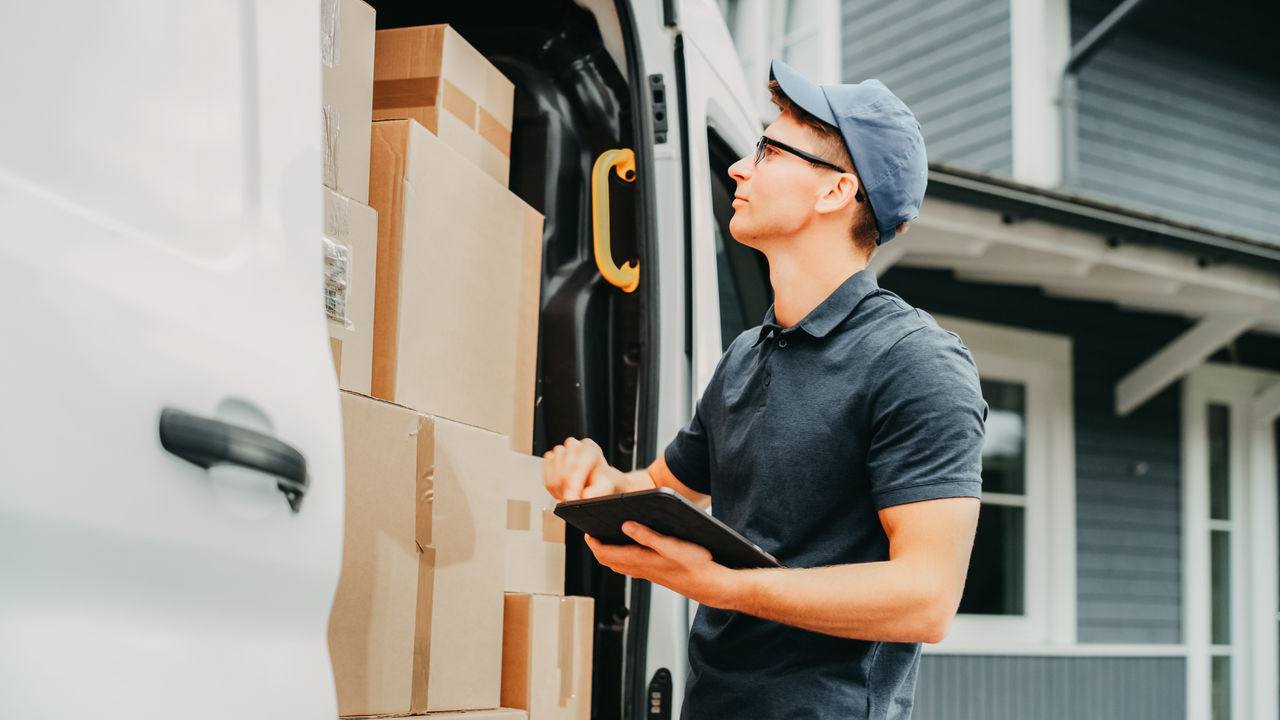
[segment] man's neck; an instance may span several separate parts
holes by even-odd
[[[789,327],[799,322],[851,276],[866,267],[868,261],[851,248],[832,253],[830,245],[798,244],[768,254],[770,278],[774,293],[774,310],[776,322],[784,327]]]

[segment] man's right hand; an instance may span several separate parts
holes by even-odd
[[[609,465],[600,447],[591,439],[568,438],[565,442],[544,454],[544,482],[547,489],[557,500],[563,501],[597,497],[623,492],[630,489],[625,474]]]
[[[625,473],[610,466],[599,446],[590,439],[569,438],[562,444],[544,454],[544,483],[548,491],[559,501],[576,500],[661,487],[673,489],[704,509],[709,505],[710,497],[695,491],[681,483],[671,472],[662,454],[646,468]]]

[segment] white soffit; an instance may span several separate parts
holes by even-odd
[[[1183,316],[1200,322],[1124,377],[1116,387],[1116,411],[1123,416],[1178,379],[1224,345],[1250,329],[1280,335],[1280,275],[1233,264],[1201,266],[1195,256],[1162,248],[1131,245],[1111,246],[1103,236],[1036,220],[1005,222],[999,212],[948,201],[928,199],[908,232],[880,250],[872,264],[881,275],[893,266],[951,269],[962,281],[1038,287],[1054,297],[1113,303],[1124,309]]]

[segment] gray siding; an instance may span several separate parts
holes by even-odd
[[[1179,220],[1280,244],[1280,90],[1280,79],[1260,68],[1189,51],[1178,42],[1177,31],[1160,23],[1178,20],[1179,2],[1168,8],[1152,8],[1160,14],[1139,16],[1090,61],[1080,73],[1079,133],[1080,191],[1102,199]],[[1078,40],[1115,2],[1077,0],[1072,3],[1072,36]],[[1203,31],[1228,43],[1240,42],[1232,30],[1209,25]]]
[[[1185,660],[1176,658],[1015,657],[925,655],[921,660],[913,720],[1159,720],[1172,720],[1185,717]]]
[[[1007,176],[1012,175],[1010,0],[898,0],[892,3],[881,0],[845,0],[843,4],[842,73],[848,83],[877,77],[906,102],[919,119],[931,162],[939,161],[967,169]]]
[[[1181,618],[1181,567],[1180,386],[1171,386],[1124,419],[1114,415],[1114,384],[1127,372],[1184,331],[1189,323],[1179,318],[1124,312],[1104,303],[1080,302],[1045,297],[1038,289],[959,283],[947,272],[894,267],[880,282],[923,310],[1072,337],[1077,511],[1077,589],[1078,637],[1081,642],[1120,643],[1179,643]]]

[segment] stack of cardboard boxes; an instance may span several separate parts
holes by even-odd
[[[358,0],[323,0],[326,238],[326,300],[342,399],[346,461],[346,522],[342,573],[330,621],[330,646],[341,716],[422,715],[500,720],[585,720],[589,717],[594,606],[589,598],[564,597],[564,526],[551,512],[555,502],[542,485],[542,460],[531,455],[543,217],[506,189],[514,87],[448,26],[385,30],[375,33],[373,9]]]
[[[332,350],[341,388],[366,394],[370,392],[374,314],[374,275],[377,238],[377,212],[369,206],[369,150],[372,92],[371,77],[374,59],[374,10],[365,3],[340,0],[322,0],[321,39],[324,137],[323,145],[325,292]]]

